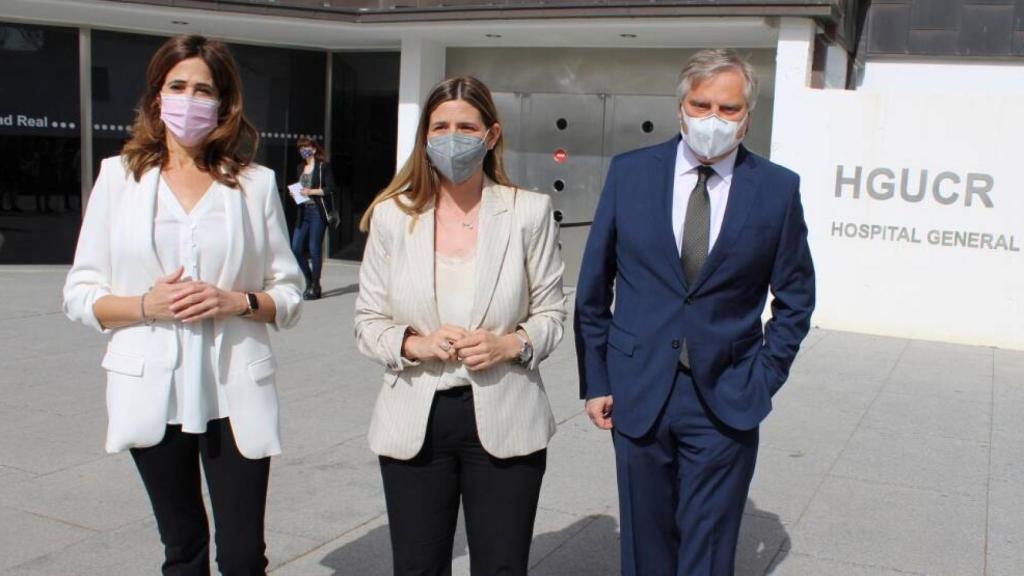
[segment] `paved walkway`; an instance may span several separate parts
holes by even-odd
[[[878,576],[897,575],[1012,576],[1024,575],[1024,353],[816,330],[812,332],[762,431],[762,444],[739,549],[739,575]],[[59,310],[64,267],[0,267],[0,575],[156,575],[162,554],[148,502],[128,454],[106,455],[102,449],[105,421],[100,360],[104,344],[101,336],[66,320]],[[301,327],[273,335],[278,357],[285,453],[273,461],[268,517],[269,554],[274,575],[389,575],[391,558],[378,467],[364,439],[379,380],[378,369],[354,350],[352,322],[357,266],[333,261],[326,267],[327,298],[307,305]],[[560,427],[551,447],[533,548],[532,575],[597,576],[617,574],[617,513],[610,437],[590,426],[579,402],[570,333],[567,338],[542,369]],[[464,537],[456,544],[455,574],[469,574]]]

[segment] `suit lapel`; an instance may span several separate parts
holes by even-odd
[[[690,289],[691,293],[695,292],[707,279],[723,261],[731,246],[739,237],[755,202],[757,187],[756,171],[754,161],[741,144],[736,161],[721,230],[713,248],[709,254],[694,284]]]
[[[155,283],[156,279],[164,275],[156,252],[154,240],[154,228],[158,188],[160,181],[160,168],[151,168],[144,173],[137,183],[129,174],[129,189],[126,196],[132,204],[132,208],[125,213],[131,221],[128,226],[132,231],[131,238],[132,245],[136,247],[140,259],[140,263],[151,283]]]
[[[653,203],[658,213],[654,214],[651,221],[658,223],[654,231],[658,236],[656,243],[661,249],[661,257],[665,259],[681,287],[685,288],[686,284],[680,260],[680,254],[676,247],[675,232],[673,225],[673,200],[676,175],[676,163],[677,149],[682,136],[678,136],[658,147],[654,158],[660,165],[655,172],[655,180],[652,187],[660,194],[659,202]]]
[[[503,263],[510,236],[511,224],[511,207],[514,200],[514,190],[487,181],[483,189],[477,234],[476,275],[474,290],[474,298],[470,316],[470,329],[475,329],[480,327],[492,298]]]
[[[403,229],[400,233],[409,233],[407,245],[407,267],[409,271],[408,277],[412,283],[424,282],[422,289],[416,288],[407,293],[420,300],[419,305],[415,309],[425,311],[424,320],[431,330],[436,329],[440,324],[436,301],[435,268],[435,222],[434,207],[430,206],[419,215],[410,233],[408,229],[408,222],[403,218],[402,223]]]

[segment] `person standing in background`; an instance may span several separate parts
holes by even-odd
[[[298,171],[298,179],[302,189],[301,194],[310,200],[298,205],[298,214],[292,238],[292,248],[306,281],[306,288],[302,297],[307,300],[316,300],[322,296],[321,277],[323,261],[323,246],[325,233],[328,225],[337,226],[337,215],[334,208],[336,185],[331,167],[326,161],[326,155],[322,146],[312,138],[304,137],[298,139],[296,146],[303,160]]]

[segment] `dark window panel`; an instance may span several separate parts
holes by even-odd
[[[1011,38],[1013,27],[1014,6],[1009,6],[964,5],[962,10],[963,18],[959,47],[960,54],[966,56],[999,55],[1009,55],[1011,51]]]
[[[960,18],[961,0],[916,0],[913,4],[911,15],[911,28],[916,29],[957,30],[960,26]]]
[[[365,237],[357,228],[358,220],[377,193],[389,183],[395,172],[398,121],[397,116],[400,67],[400,54],[396,52],[343,52],[333,54],[332,117],[332,142],[331,159],[339,192],[336,202],[343,222],[337,231],[331,231],[331,258],[358,259],[362,256]]]
[[[909,50],[910,54],[943,56],[956,54],[958,50],[959,36],[959,31],[955,30],[911,30],[909,38]]]
[[[7,23],[0,23],[0,264],[67,264],[72,261],[81,219],[79,80],[78,29]]]
[[[962,0],[961,3],[965,5],[1014,5],[1016,0]]]
[[[1016,0],[1015,21],[1015,25],[1014,29],[1017,31],[1024,31],[1024,0]]]
[[[871,9],[870,24],[868,28],[868,52],[872,54],[906,54],[908,50],[908,34],[910,18],[910,5],[874,5]]]
[[[1019,31],[1014,33],[1013,44],[1013,54],[1019,56],[1024,56],[1024,32]]]

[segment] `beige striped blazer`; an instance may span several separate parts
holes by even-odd
[[[549,196],[499,185],[487,180],[480,204],[475,288],[469,329],[486,329],[498,334],[509,334],[521,325],[534,345],[534,358],[527,367],[510,361],[479,372],[469,372],[473,391],[478,434],[485,450],[499,459],[528,454],[544,448],[557,428],[537,366],[562,340],[566,303],[562,285],[563,265]],[[376,206],[360,271],[360,290],[356,300],[355,333],[358,350],[386,368],[367,437],[374,453],[400,459],[414,458],[423,445],[432,400],[444,366],[440,361],[411,362],[400,355],[403,337],[407,327],[426,335],[440,327],[434,288],[434,213],[431,207],[414,222],[394,201]]]

